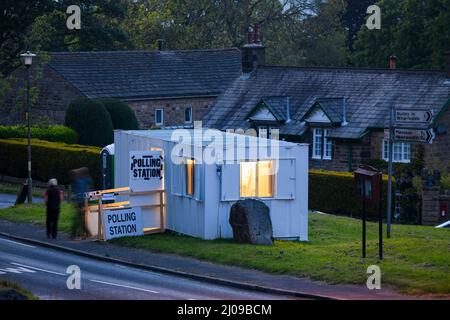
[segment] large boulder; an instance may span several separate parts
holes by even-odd
[[[273,245],[273,241],[272,234],[273,236],[272,224],[270,216],[270,209],[262,201],[251,199],[237,201],[231,208],[229,222],[232,227],[234,240],[239,243],[246,243],[264,245]]]

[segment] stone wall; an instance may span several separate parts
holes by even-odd
[[[440,172],[435,169],[432,173],[424,169],[422,173],[422,225],[428,225],[435,226],[439,224],[449,220],[448,214],[443,214],[440,209],[441,209],[441,203],[446,203],[448,208],[450,204],[450,190],[446,190],[441,187],[440,182]]]
[[[185,123],[185,110],[188,106],[193,108],[193,121],[201,120],[205,114],[209,111],[214,102],[215,97],[200,97],[194,98],[175,98],[155,100],[139,101],[133,101],[127,102],[135,112],[137,118],[142,129],[147,129],[152,127],[156,127],[155,118],[156,109],[164,109],[164,121],[163,126],[186,125],[191,125],[194,123]]]

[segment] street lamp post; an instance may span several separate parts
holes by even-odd
[[[28,162],[27,160],[28,168],[27,192],[28,203],[32,204],[32,188],[31,165],[31,144],[30,121],[30,93],[29,74],[29,70],[32,64],[33,59],[36,55],[28,51],[20,55],[23,60],[23,62],[26,67],[27,71],[27,77],[26,81],[27,85],[26,114],[28,143],[27,147],[28,155]]]

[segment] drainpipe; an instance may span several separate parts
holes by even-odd
[[[286,115],[286,119],[285,123],[289,123],[291,122],[290,111],[290,98],[288,95],[287,100],[287,106]]]
[[[343,97],[343,117],[342,124],[340,125],[344,126],[348,125],[348,123],[346,117],[347,106],[346,103],[346,97]]]

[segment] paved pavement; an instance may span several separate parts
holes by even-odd
[[[246,300],[253,299],[264,300],[289,299],[286,297],[222,286],[165,274],[158,273],[101,261],[47,248],[29,244],[0,236],[0,277],[13,282],[30,291],[36,296],[42,299],[105,299],[109,300],[142,299],[158,300],[162,299],[179,300],[202,300],[213,299],[226,300],[233,299]],[[80,267],[80,289],[68,289],[67,282],[70,275],[66,272],[68,267],[74,265]]]
[[[14,205],[17,197],[17,195],[12,194],[8,194],[0,193],[0,209],[10,207]],[[41,203],[43,202],[43,198],[39,197],[33,197],[33,202],[37,203]]]
[[[55,240],[50,240],[45,237],[45,232],[43,228],[35,225],[22,223],[13,223],[0,219],[0,233],[8,234],[31,239],[47,244],[98,256],[107,259],[113,258],[125,262],[163,273],[179,273],[194,279],[207,278],[206,280],[222,284],[235,284],[242,285],[246,288],[272,289],[268,292],[278,291],[291,293],[305,297],[309,295],[340,299],[382,299],[386,300],[403,299],[413,299],[418,297],[404,296],[385,286],[380,290],[368,290],[365,284],[357,285],[332,285],[291,276],[269,274],[254,270],[216,264],[176,255],[157,253],[136,249],[123,247],[104,242],[84,241],[71,241],[66,235],[62,234]]]

